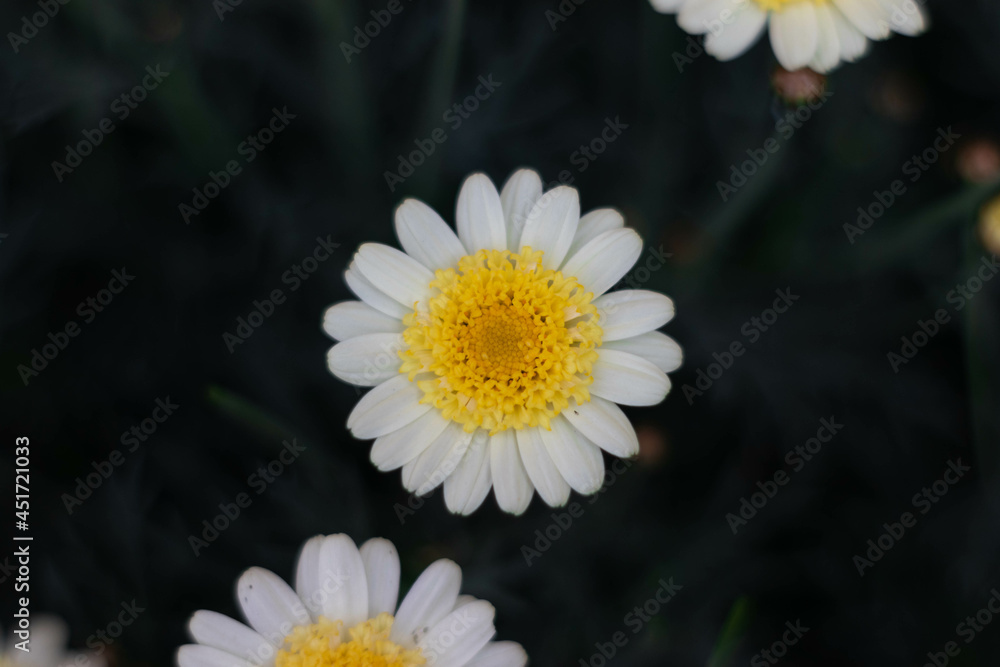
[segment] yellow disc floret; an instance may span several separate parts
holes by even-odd
[[[461,259],[456,267],[437,271],[430,287],[435,290],[426,311],[418,309],[406,316],[401,370],[425,392],[421,402],[434,404],[445,418],[461,423],[469,433],[479,427],[494,433],[510,428],[549,427],[549,420],[568,407],[570,397],[581,403],[591,400],[588,389],[602,334],[592,296],[576,279],[542,267],[542,252],[525,247],[519,254],[504,250],[483,250]]]
[[[392,615],[383,613],[349,629],[345,636],[342,630],[342,623],[321,616],[315,624],[296,627],[287,637],[275,660],[276,667],[416,667],[425,664],[426,660],[419,649],[405,649],[388,639],[394,619]]]
[[[779,11],[791,5],[806,2],[815,5],[825,5],[830,0],[754,0],[763,10]],[[734,0],[734,5],[742,5],[742,0]]]

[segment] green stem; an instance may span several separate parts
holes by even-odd
[[[731,664],[739,644],[746,632],[749,621],[750,600],[745,597],[740,597],[734,603],[720,632],[714,649],[705,667],[724,667]]]
[[[206,395],[208,402],[255,434],[264,436],[268,440],[279,441],[295,437],[293,432],[279,420],[244,398],[224,388],[215,385],[211,385],[207,388]]]

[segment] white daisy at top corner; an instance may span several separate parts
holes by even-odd
[[[404,200],[395,212],[395,228],[404,252],[381,244],[362,244],[346,273],[346,283],[361,300],[336,304],[325,312],[324,330],[339,342],[327,354],[330,371],[345,382],[374,387],[355,407],[346,424],[357,439],[375,439],[370,459],[382,472],[401,468],[404,487],[423,496],[443,483],[446,506],[454,513],[468,515],[480,506],[492,486],[502,511],[523,514],[536,490],[548,505],[566,504],[571,489],[586,495],[598,491],[605,477],[602,449],[621,458],[638,454],[637,434],[618,405],[649,406],[662,402],[671,387],[666,373],[681,366],[680,346],[657,330],[674,316],[674,305],[665,295],[645,290],[608,291],[629,271],[643,251],[640,237],[614,209],[598,209],[581,217],[577,190],[563,185],[544,193],[540,176],[530,169],[515,171],[499,193],[489,178],[479,172],[466,178],[456,202],[456,233],[428,206],[414,199]]]
[[[705,34],[705,51],[723,61],[732,60],[747,51],[767,28],[774,53],[780,65],[789,71],[807,67],[822,73],[829,72],[843,61],[853,62],[866,53],[871,40],[885,40],[892,32],[914,37],[927,29],[928,20],[921,5],[925,0],[650,0],[653,8],[662,13],[676,13],[679,26],[690,34]]]
[[[56,616],[44,614],[31,615],[28,637],[19,633],[16,626],[7,633],[6,641],[0,640],[0,665],[15,667],[77,667],[81,665],[88,667],[105,667],[107,661],[90,651],[78,652],[66,650],[70,632],[63,620]]]
[[[390,541],[375,537],[358,548],[349,536],[342,534],[310,538],[301,548],[293,588],[275,574],[262,568],[249,568],[237,582],[237,601],[250,627],[222,614],[205,610],[197,611],[188,622],[189,633],[196,643],[182,646],[177,650],[178,667],[433,667],[525,667],[528,658],[519,643],[490,641],[495,633],[493,605],[459,593],[462,576],[459,566],[446,558],[430,564],[417,579],[397,608],[401,567],[396,549]]]

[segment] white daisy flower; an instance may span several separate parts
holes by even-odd
[[[678,25],[691,34],[706,34],[704,50],[721,60],[726,61],[737,57],[750,48],[767,27],[776,59],[785,69],[792,70],[808,67],[819,72],[828,72],[844,61],[854,62],[868,50],[869,40],[884,40],[893,32],[909,36],[920,34],[927,28],[928,21],[918,0],[651,0],[652,7],[663,13],[677,13]]]
[[[224,615],[206,610],[196,611],[187,627],[195,643],[178,648],[178,667],[482,667],[523,667],[528,661],[522,646],[513,642],[493,642],[495,609],[487,602],[459,594],[462,570],[453,562],[444,558],[430,565],[416,580],[397,608],[401,565],[394,545],[387,540],[375,537],[358,548],[350,537],[342,534],[314,537],[304,544],[298,559],[294,589],[271,571],[254,567],[243,573],[237,583],[237,600],[250,627]]]
[[[104,659],[89,652],[82,653],[66,651],[69,633],[65,623],[58,617],[47,615],[32,616],[29,628],[30,636],[26,645],[24,639],[14,634],[13,628],[8,634],[6,642],[0,641],[0,666],[37,667],[103,667],[107,664]]]
[[[599,209],[581,217],[577,190],[562,185],[543,194],[540,176],[530,169],[513,173],[500,194],[486,175],[473,173],[465,182],[457,199],[456,234],[435,211],[417,200],[407,199],[395,211],[395,229],[405,252],[380,244],[362,244],[346,274],[346,282],[361,300],[337,304],[326,311],[323,329],[339,343],[330,350],[327,362],[332,373],[346,382],[374,387],[356,406],[346,424],[358,439],[375,439],[370,458],[381,471],[401,468],[405,488],[423,495],[443,482],[446,506],[454,513],[469,514],[479,507],[492,486],[502,511],[523,514],[536,490],[551,507],[566,504],[571,488],[585,495],[599,491],[605,475],[601,449],[622,458],[638,454],[637,434],[617,404],[646,407],[663,401],[671,386],[666,374],[681,365],[681,350],[675,342],[656,330],[673,318],[674,306],[668,297],[646,290],[609,291],[631,268],[641,254],[642,240],[615,209]]]

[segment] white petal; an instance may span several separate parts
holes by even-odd
[[[329,307],[324,313],[323,328],[326,334],[335,340],[341,341],[367,334],[376,333],[400,333],[406,329],[401,320],[390,316],[361,301],[345,301]]]
[[[499,507],[504,511],[518,516],[526,510],[532,498],[534,489],[521,460],[514,430],[509,429],[490,437],[489,447],[490,455],[490,465],[494,490]]]
[[[276,646],[280,646],[284,639],[296,626],[311,624],[311,619],[304,605],[288,584],[272,572],[258,567],[254,567],[245,571],[238,580],[237,589],[238,602],[250,626]]]
[[[831,12],[837,32],[840,49],[840,56],[844,61],[853,62],[865,54],[869,48],[870,42],[838,9],[832,7]]]
[[[611,341],[602,345],[601,350],[617,350],[638,356],[652,363],[665,373],[672,372],[681,366],[683,361],[683,352],[679,345],[672,339],[661,332],[655,331],[617,341]]]
[[[383,538],[373,538],[364,543],[359,550],[364,565],[368,587],[368,617],[373,618],[382,613],[394,614],[399,590],[400,576],[400,563],[398,553],[392,542]]]
[[[408,380],[407,376],[400,375],[377,386],[360,399],[348,418],[347,425],[357,439],[373,439],[398,429],[412,422],[432,408],[431,404],[420,404],[423,393],[415,383]]]
[[[808,2],[800,2],[787,5],[778,11],[772,12],[769,25],[769,30],[772,47],[779,63],[787,70],[796,70],[804,67],[811,62],[817,51],[819,37],[816,13],[814,5]]]
[[[492,481],[486,431],[478,430],[475,435],[465,455],[454,472],[444,481],[444,495],[447,508],[453,513],[461,515],[469,515],[479,507],[488,494]]]
[[[467,663],[466,667],[523,667],[527,665],[528,657],[523,647],[515,642],[502,641],[489,643]]]
[[[658,329],[674,317],[674,306],[672,301],[663,294],[646,290],[622,290],[603,295],[594,301],[594,305],[598,308],[600,315],[598,322],[602,330],[602,340],[607,341],[620,340]]]
[[[721,61],[727,61],[735,58],[746,52],[757,40],[763,31],[767,21],[767,13],[751,1],[747,1],[742,8],[733,10],[733,15],[728,22],[723,22],[705,38],[705,51]]]
[[[546,504],[553,507],[561,507],[567,503],[570,493],[570,487],[552,460],[541,438],[541,428],[525,428],[517,431],[516,435],[520,456],[531,481]]]
[[[415,459],[408,464],[412,466],[408,471],[404,469],[404,485],[406,489],[420,495],[425,495],[445,481],[458,467],[472,441],[474,434],[465,432],[461,424],[452,421],[445,430]]]
[[[419,456],[404,464],[401,469],[401,478],[404,488],[409,491],[413,491],[413,486],[411,481]]]
[[[576,234],[566,256],[572,256],[581,248],[602,233],[608,231],[622,228],[624,224],[624,217],[616,209],[604,208],[595,210],[583,215],[580,219]]]
[[[438,410],[432,408],[407,425],[377,438],[372,448],[370,456],[372,462],[380,470],[385,472],[397,469],[417,457],[447,428],[451,421],[443,418]]]
[[[368,619],[368,586],[364,564],[357,547],[349,536],[342,534],[326,536],[321,548],[319,567],[320,593],[322,601],[323,615],[330,619],[343,621],[347,629]]]
[[[517,253],[520,249],[518,244],[529,212],[537,199],[541,197],[543,188],[541,179],[536,171],[529,169],[520,169],[511,175],[503,187],[500,196],[506,224],[508,249]]]
[[[624,228],[608,231],[600,234],[567,259],[561,270],[564,276],[576,278],[583,286],[585,290],[599,296],[615,285],[630,270],[642,252],[642,240],[633,229]]]
[[[837,27],[833,14],[837,11],[828,5],[820,4],[815,7],[818,29],[818,45],[816,53],[810,67],[818,72],[827,72],[834,68],[840,61],[840,42],[837,32]]]
[[[393,624],[390,635],[390,640],[407,647],[412,647],[419,643],[429,628],[449,614],[454,607],[461,585],[462,576],[460,567],[451,560],[443,559],[433,563],[425,569],[417,579],[400,605]]]
[[[438,213],[424,203],[414,199],[405,199],[395,212],[395,227],[401,245],[406,252],[432,271],[438,269],[456,266],[461,258],[467,254],[464,247],[456,235]]]
[[[868,38],[874,40],[881,40],[887,38],[890,33],[890,26],[883,14],[881,7],[873,0],[833,0],[834,5],[839,9],[850,22],[855,27]]]
[[[398,375],[401,362],[398,352],[406,347],[402,334],[392,333],[378,333],[358,336],[339,343],[329,350],[327,357],[328,369],[338,378],[346,382],[361,386],[375,386]]]
[[[619,404],[633,406],[645,406],[656,405],[664,399],[670,388],[670,382],[666,374],[649,361],[635,355],[615,350],[602,348],[599,352],[599,357],[593,368],[594,382],[589,388],[591,394],[602,397]]]
[[[683,5],[686,0],[650,0],[653,9],[664,14],[676,12]]]
[[[580,434],[590,441],[611,454],[623,458],[635,456],[639,451],[638,438],[628,418],[616,404],[596,396],[592,396],[589,402],[577,405],[571,403],[570,407],[561,413]]]
[[[702,34],[710,32],[714,27],[721,24],[725,12],[731,13],[737,5],[737,0],[690,0],[681,7],[677,16],[677,21],[681,28],[692,34]],[[726,18],[731,14],[725,14]]]
[[[496,634],[493,622],[495,610],[491,604],[481,600],[460,607],[434,625],[420,642],[419,647],[427,662],[428,667],[464,667],[488,642]]]
[[[192,638],[199,644],[215,648],[262,666],[274,664],[275,647],[262,636],[247,626],[225,615],[213,611],[199,610],[193,615],[188,624],[188,629]]]
[[[295,591],[306,607],[314,621],[322,614],[321,584],[320,577],[320,555],[325,536],[317,535],[305,542],[301,548],[296,567]]]
[[[425,299],[430,291],[430,283],[434,278],[434,274],[419,262],[400,250],[381,244],[367,243],[360,246],[355,256],[355,261],[360,273],[378,289],[409,309],[413,309],[417,304]]]
[[[507,234],[502,206],[499,195],[491,180],[485,174],[477,173],[468,177],[461,188],[456,205],[456,219],[458,235],[470,256],[482,249],[493,249],[502,250],[507,248]]]
[[[251,667],[250,663],[229,653],[213,647],[198,645],[185,645],[178,648],[176,659],[178,667]]]
[[[582,494],[589,495],[600,489],[604,479],[604,461],[599,449],[579,433],[561,414],[550,422],[551,430],[540,429],[542,441],[559,471],[573,489]]]
[[[452,610],[453,611],[467,604],[477,601],[476,597],[470,595],[465,594],[459,595]]]
[[[928,21],[919,3],[914,0],[880,0],[880,4],[888,18],[892,30],[900,34],[911,36],[915,36],[924,32],[927,28]]]
[[[29,651],[24,652],[14,647],[18,639],[14,634],[14,625],[8,627],[8,653],[4,654],[3,634],[0,634],[0,663],[8,667],[33,665],[39,667],[47,667],[58,664],[68,666],[65,653],[70,630],[63,620],[51,614],[37,614],[31,619]],[[11,659],[12,664],[4,662],[4,657]]]
[[[355,261],[352,261],[348,269],[345,273],[345,280],[349,288],[365,303],[377,310],[397,320],[402,320],[403,317],[412,312],[412,308],[405,307],[380,290],[362,275]]]
[[[579,195],[576,189],[566,186],[559,186],[546,193],[536,201],[525,222],[518,249],[528,246],[535,250],[543,250],[542,264],[545,269],[557,269],[562,263],[576,234],[580,217]]]

